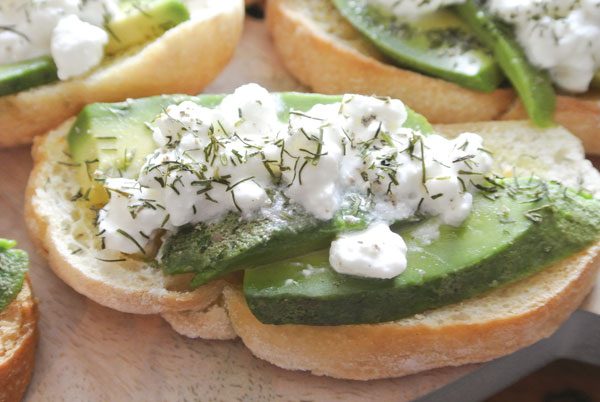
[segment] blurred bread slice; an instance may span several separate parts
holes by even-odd
[[[196,94],[216,77],[229,61],[237,45],[243,27],[244,5],[243,0],[188,0],[187,4],[191,14],[191,19],[171,29],[155,40],[109,59],[87,76],[34,88],[14,94],[0,97],[0,148],[30,143],[33,137],[47,132],[78,112],[86,104],[96,102],[111,102],[153,95],[175,93]]]

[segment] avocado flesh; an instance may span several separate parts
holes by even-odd
[[[28,267],[28,257],[25,251],[13,249],[15,242],[3,239],[0,239],[0,312],[4,310],[17,296],[21,290]]]
[[[476,193],[471,214],[461,227],[441,226],[439,239],[424,245],[414,235],[421,223],[394,228],[404,239],[408,247],[407,268],[402,274],[390,280],[370,279],[340,274],[331,269],[328,260],[329,250],[325,249],[314,253],[247,270],[244,277],[244,293],[250,309],[261,322],[269,324],[337,325],[386,322],[399,319],[469,298],[496,287],[532,275],[552,263],[580,250],[597,239],[600,232],[600,209],[597,201],[580,196],[555,184],[538,183],[533,186],[548,192],[549,196],[540,196],[538,192],[517,190],[514,182],[507,182],[507,189],[494,193],[495,200],[487,199],[488,193]],[[530,186],[526,180],[522,180],[521,187]]]
[[[217,223],[211,224],[201,223],[195,226],[182,228],[165,242],[160,265],[166,274],[197,273],[190,285],[196,287],[234,271],[238,271],[318,250],[331,243],[339,232],[364,229],[369,221],[365,203],[357,196],[343,209],[331,220],[320,220],[303,210],[300,206],[290,203],[281,195],[277,195],[273,203],[283,205],[282,211],[252,220],[240,220],[239,214],[231,213]]]
[[[188,100],[207,107],[213,107],[220,103],[225,95],[201,95],[197,96],[177,95],[165,95],[113,103],[97,103],[86,106],[79,114],[68,135],[69,150],[74,167],[78,170],[77,175],[81,188],[79,196],[94,205],[100,206],[108,201],[108,195],[102,184],[103,177],[136,177],[147,156],[154,151],[157,147],[152,137],[152,133],[147,124],[153,121],[167,106]],[[316,104],[338,103],[342,97],[328,95],[293,93],[278,94],[284,106],[279,117],[284,121],[288,121],[290,108],[305,112]],[[431,132],[432,128],[424,117],[409,110],[406,126],[415,128],[423,132]],[[101,178],[94,175],[96,171],[102,172]]]
[[[414,21],[401,19],[373,6],[369,6],[365,0],[333,0],[334,5],[347,20],[383,53],[399,65],[456,83],[462,86],[480,91],[489,92],[497,88],[503,79],[503,75],[491,53],[478,39],[468,26],[452,12],[443,9],[429,14]]]
[[[36,58],[16,63],[0,65],[0,96],[8,95],[20,92],[28,89],[57,81],[58,79],[56,66],[51,57],[46,56]]]
[[[124,16],[108,21],[105,26],[110,35],[109,42],[105,49],[107,54],[111,55],[149,41],[162,35],[163,33],[190,18],[190,14],[184,3],[179,0],[130,0],[128,1],[121,1],[120,5],[123,12]]]
[[[599,71],[595,73],[590,84],[590,88],[596,89],[600,89],[600,71]]]
[[[196,287],[234,271],[238,271],[317,250],[328,246],[338,233],[345,231],[365,228],[369,221],[367,210],[364,200],[356,195],[348,197],[347,207],[340,210],[332,220],[319,220],[307,213],[301,208],[282,201],[285,206],[278,214],[267,217],[241,221],[238,214],[231,213],[222,220],[213,224],[200,224],[183,228],[168,238],[164,245],[160,266],[166,274],[196,273],[191,285]],[[342,97],[310,94],[284,93],[279,95],[284,107],[280,115],[281,121],[288,121],[290,109],[306,112],[317,103],[332,103],[341,101]],[[432,128],[424,117],[408,109],[408,116],[404,125],[424,133],[432,133]],[[276,194],[281,199],[285,197]]]
[[[517,92],[530,118],[537,126],[546,127],[554,125],[553,117],[556,102],[554,89],[547,73],[538,69],[530,64],[524,52],[514,39],[512,33],[502,25],[496,22],[480,7],[473,0],[469,0],[465,3],[452,7],[464,21],[476,34],[480,40],[492,49],[495,58]]]

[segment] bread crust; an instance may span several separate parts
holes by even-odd
[[[512,120],[527,119],[527,114],[512,89],[500,89],[490,93],[483,93],[467,89],[446,81],[386,64],[384,58],[364,39],[352,39],[360,42],[359,46],[352,46],[325,30],[294,5],[305,0],[270,0],[267,5],[267,23],[275,45],[285,66],[296,78],[316,92],[331,93],[354,93],[386,95],[401,99],[408,105],[425,116],[433,123],[450,123],[484,121],[498,119]],[[600,155],[600,101],[582,97],[558,96],[555,120],[581,138],[588,153]],[[340,20],[338,25],[349,24]]]
[[[38,335],[37,326],[38,313],[36,303],[31,291],[30,279],[27,278],[21,291],[10,305],[0,313],[0,356],[0,402],[12,402],[21,400],[30,381],[33,370]]]
[[[134,51],[106,61],[100,68],[83,77],[34,88],[11,95],[0,97],[0,148],[30,143],[33,137],[52,129],[76,113],[86,104],[96,102],[110,102],[165,93],[179,93],[196,94],[215,77],[229,61],[239,40],[243,26],[244,0],[222,0],[207,6],[207,1],[200,1],[201,7],[191,9],[191,19],[164,33],[161,37]]]
[[[600,101],[597,95],[584,97],[558,96],[556,108],[555,119],[557,123],[567,128],[574,134],[580,138],[587,153],[592,154],[600,154]],[[502,120],[514,120],[527,119],[527,114],[521,102],[517,100],[501,117]]]
[[[163,285],[163,273],[139,263],[133,268],[124,265],[136,262],[130,261],[100,268],[101,263],[92,256],[85,259],[81,254],[93,254],[95,250],[84,250],[76,256],[67,245],[72,241],[71,234],[61,223],[72,219],[74,205],[62,190],[47,195],[44,191],[51,191],[53,184],[48,182],[56,175],[58,159],[66,150],[66,135],[74,120],[73,117],[47,136],[35,138],[32,153],[34,164],[26,189],[25,204],[25,221],[30,235],[39,253],[45,257],[55,274],[76,291],[105,306],[128,313],[148,314],[202,308],[210,305],[219,297],[226,282],[222,280],[215,281],[191,291],[186,290],[170,289]],[[137,277],[133,269],[153,271],[151,273]],[[59,179],[76,182],[75,175]],[[120,283],[119,279],[126,279],[128,283]],[[113,275],[120,275],[118,279],[113,279]]]
[[[260,323],[250,311],[240,290],[229,287],[225,289],[226,304],[233,327],[245,344],[256,356],[285,369],[309,371],[313,374],[353,380],[368,380],[403,376],[443,366],[453,366],[486,361],[514,352],[552,334],[569,315],[577,308],[594,284],[600,262],[600,242],[586,250],[534,276],[461,303],[426,312],[413,318],[388,323],[321,327],[297,325],[268,325]],[[461,319],[461,315],[475,304],[494,300],[497,308],[502,309],[505,302],[516,292],[521,292],[531,286],[539,290],[548,276],[565,271],[572,271],[556,291],[532,301],[532,307],[518,311],[507,311],[501,316],[472,319]],[[457,319],[447,314],[443,325],[436,325],[431,315],[443,315],[446,311],[456,315]]]

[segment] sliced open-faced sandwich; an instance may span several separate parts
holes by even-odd
[[[42,134],[78,112],[87,103],[120,101],[131,98],[170,93],[197,93],[217,75],[230,59],[239,39],[243,24],[244,1],[240,0],[77,0],[73,1],[9,0],[0,3],[0,147],[29,143],[35,135]]]
[[[6,402],[21,401],[31,377],[34,365],[35,352],[37,341],[37,310],[35,301],[32,294],[31,287],[27,274],[29,264],[27,254],[21,250],[14,249],[15,242],[0,238],[0,402]]]
[[[400,376],[436,367],[485,361],[516,350],[549,335],[574,311],[593,285],[598,267],[600,228],[600,175],[584,157],[580,141],[560,127],[539,129],[527,122],[496,122],[435,126],[395,98],[354,95],[271,93],[251,83],[229,95],[161,96],[108,104],[92,104],[57,129],[36,140],[33,153],[35,165],[28,184],[26,218],[31,235],[57,275],[77,291],[106,306],[129,313],[161,313],[177,331],[188,336],[221,339],[240,336],[253,353],[277,365],[341,378],[366,379]]]
[[[542,128],[556,121],[581,138],[587,152],[600,153],[600,104],[596,93],[600,80],[600,47],[596,38],[600,35],[599,1],[595,0],[576,1],[572,0],[558,1],[450,0],[438,1],[404,0],[274,0],[268,2],[267,20],[276,47],[285,65],[294,76],[317,92],[378,94],[397,97],[435,123],[453,123],[502,119],[509,120],[529,118]]]

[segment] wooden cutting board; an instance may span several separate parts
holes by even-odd
[[[294,401],[335,400],[352,401],[356,400],[397,401],[409,400],[428,393],[476,369],[476,365],[441,369],[399,379],[364,382],[344,381],[283,370],[253,357],[240,341],[204,341],[188,339],[178,335],[158,316],[142,316],[120,313],[103,307],[78,294],[55,277],[43,259],[38,256],[28,238],[23,222],[23,193],[31,167],[30,147],[0,151],[0,236],[17,239],[20,247],[31,253],[31,275],[40,310],[40,340],[34,376],[25,400],[29,402],[48,401],[143,401],[238,400],[250,401],[287,400]],[[232,63],[206,92],[229,92],[243,83],[256,82],[272,90],[303,90],[301,86],[286,73],[272,50],[263,25],[259,22],[248,19],[243,40]],[[587,308],[600,314],[600,295],[597,291],[588,302]]]

